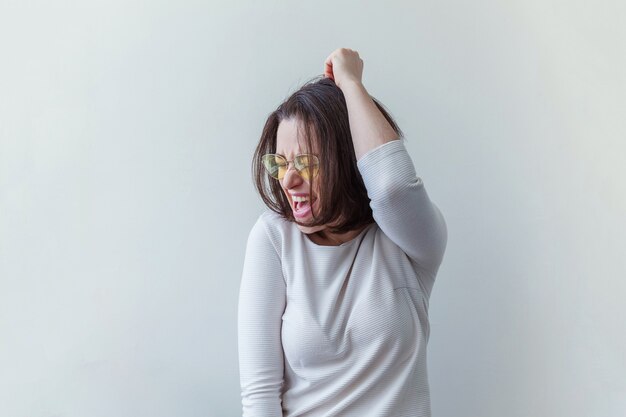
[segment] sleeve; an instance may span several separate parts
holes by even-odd
[[[240,289],[238,311],[238,345],[241,391],[243,410],[243,417],[282,417],[281,393],[283,380],[284,364],[281,336],[282,317],[286,304],[286,288],[279,256],[270,239],[262,217],[253,226],[248,238]]]
[[[413,163],[402,139],[388,142],[369,151],[358,160],[357,164],[363,178],[369,196],[374,219],[382,231],[412,259],[420,266],[431,272],[436,272],[443,258],[447,242],[447,227],[441,212],[429,198],[421,178],[417,177]]]

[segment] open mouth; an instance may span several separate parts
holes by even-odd
[[[310,202],[308,200],[306,201],[299,202],[297,201],[294,202],[294,208],[296,211],[300,211],[304,209],[309,206],[310,206]]]
[[[299,214],[306,215],[311,210],[311,206],[317,199],[309,200],[309,196],[293,196],[292,198],[294,213]]]

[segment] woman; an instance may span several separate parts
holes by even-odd
[[[254,156],[256,186],[269,209],[259,216],[248,238],[239,297],[238,327],[240,377],[244,417],[307,416],[431,416],[426,353],[429,334],[428,301],[446,247],[447,231],[443,216],[429,198],[404,145],[402,133],[388,113],[367,92],[362,83],[363,62],[356,51],[340,47],[325,60],[324,78],[306,84],[270,114]]]

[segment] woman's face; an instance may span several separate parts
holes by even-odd
[[[312,210],[316,216],[319,214],[318,190],[310,190],[310,183],[301,176],[295,168],[292,163],[289,163],[288,169],[284,176],[280,181],[281,186],[289,202],[295,218],[298,222],[305,223],[312,221]],[[288,161],[292,161],[297,154],[315,153],[305,149],[306,143],[298,128],[302,127],[301,122],[294,118],[281,121],[277,131],[277,140],[276,153],[285,157]],[[298,227],[304,234],[310,234],[325,229],[325,225],[313,227],[309,227],[298,225]],[[319,182],[315,180],[316,188]]]

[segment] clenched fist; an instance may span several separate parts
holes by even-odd
[[[347,48],[339,48],[332,52],[325,61],[324,76],[332,79],[339,88],[340,88],[350,82],[362,83],[363,61],[359,56],[358,52]]]

